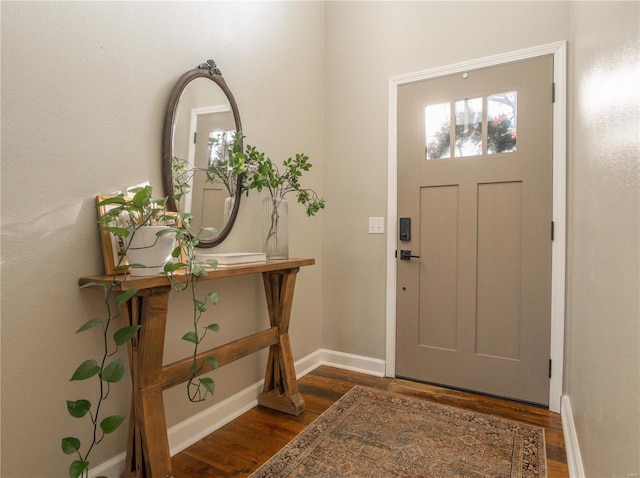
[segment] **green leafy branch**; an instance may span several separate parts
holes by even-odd
[[[314,190],[302,187],[300,180],[304,172],[308,172],[312,166],[307,155],[299,153],[283,162],[282,169],[267,156],[255,147],[248,144],[243,152],[243,143],[245,136],[239,132],[233,137],[232,150],[229,154],[230,162],[236,170],[244,174],[243,191],[248,195],[250,190],[254,189],[260,192],[264,189],[268,191],[271,197],[279,197],[283,198],[290,193],[295,193],[297,197],[297,202],[304,205],[308,216],[313,216],[321,209],[325,209],[325,200],[318,195]]]
[[[188,227],[177,230],[177,236],[180,246],[175,248],[172,254],[175,261],[165,264],[163,274],[169,278],[175,289],[180,290],[190,288],[193,306],[192,329],[184,335],[181,339],[193,344],[193,361],[190,367],[192,374],[186,384],[188,399],[193,402],[205,401],[208,394],[213,394],[215,389],[215,381],[209,377],[197,378],[206,362],[213,369],[218,368],[217,359],[208,356],[202,363],[198,364],[197,358],[199,346],[209,331],[218,332],[219,328],[218,324],[213,323],[206,325],[200,333],[199,326],[203,313],[207,311],[207,303],[215,305],[219,296],[215,293],[207,293],[202,300],[197,299],[196,289],[199,279],[207,275],[207,266],[215,269],[218,261],[210,260],[203,262],[195,259],[195,252],[201,234],[205,232],[215,235],[217,231],[213,228],[202,228],[196,236],[189,233]],[[180,214],[183,226],[189,226],[192,215],[187,213]],[[183,281],[175,273],[180,271],[184,272]]]
[[[69,465],[69,478],[88,477],[89,458],[95,446],[101,443],[105,436],[113,432],[122,424],[127,416],[121,415],[113,415],[102,418],[102,407],[111,390],[111,385],[119,382],[124,376],[125,368],[121,358],[110,360],[117,352],[120,346],[124,345],[137,334],[140,326],[136,325],[121,327],[114,332],[110,339],[110,331],[115,320],[121,316],[123,305],[138,292],[137,288],[118,293],[113,300],[114,291],[119,284],[115,271],[110,281],[89,283],[81,287],[98,287],[102,289],[106,313],[106,317],[91,319],[81,326],[76,333],[85,332],[101,326],[102,338],[102,354],[100,360],[91,359],[83,361],[75,370],[70,381],[82,381],[98,377],[98,397],[95,406],[88,399],[66,400],[68,414],[79,419],[86,417],[90,419],[91,443],[83,450],[81,440],[74,436],[63,437],[61,444],[62,450],[67,455],[77,455],[76,459]],[[117,270],[122,266],[126,250],[120,255]],[[125,229],[119,232],[125,237],[129,235],[129,230]]]
[[[238,178],[244,177],[249,169],[243,154],[236,154],[242,151],[242,142],[245,136],[240,132],[234,132],[230,137],[228,134],[223,137],[214,137],[209,139],[209,148],[217,152],[216,157],[211,159],[206,171],[208,183],[222,183],[225,187],[231,197],[235,197],[238,182]]]

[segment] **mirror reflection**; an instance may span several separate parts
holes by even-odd
[[[178,81],[170,100],[165,127],[163,165],[165,192],[170,198],[169,202],[172,209],[193,214],[191,230],[194,235],[203,227],[214,227],[218,232],[217,236],[205,231],[201,237],[201,247],[209,247],[219,244],[228,235],[235,220],[240,202],[239,179],[229,168],[228,151],[236,132],[241,130],[239,116],[234,99],[213,61],[210,61],[187,73]]]

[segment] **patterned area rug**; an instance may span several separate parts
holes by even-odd
[[[488,415],[468,411],[401,395],[357,386],[335,403],[292,441],[253,474],[250,478],[271,477],[299,477],[312,478],[362,477],[497,478],[545,478],[547,474],[544,429]]]

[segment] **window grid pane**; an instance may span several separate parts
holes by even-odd
[[[494,94],[487,97],[487,119],[488,125],[487,150],[488,154],[505,153],[516,151],[517,123],[517,91],[510,91],[508,92]]]
[[[482,155],[482,109],[483,97],[458,100],[455,103],[456,123],[455,132],[456,136],[455,141],[455,157],[462,157]]]
[[[427,160],[446,158],[450,158],[451,102],[446,102],[432,105],[428,105],[425,109],[425,156]]]

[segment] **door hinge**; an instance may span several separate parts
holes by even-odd
[[[555,232],[555,225],[554,221],[551,221],[551,238],[552,242],[554,240]]]
[[[552,376],[552,359],[549,359],[549,378],[553,377]]]
[[[193,144],[196,144],[197,132],[194,132],[193,139]]]
[[[554,81],[552,84],[552,103],[555,103],[556,93],[556,85]]]

